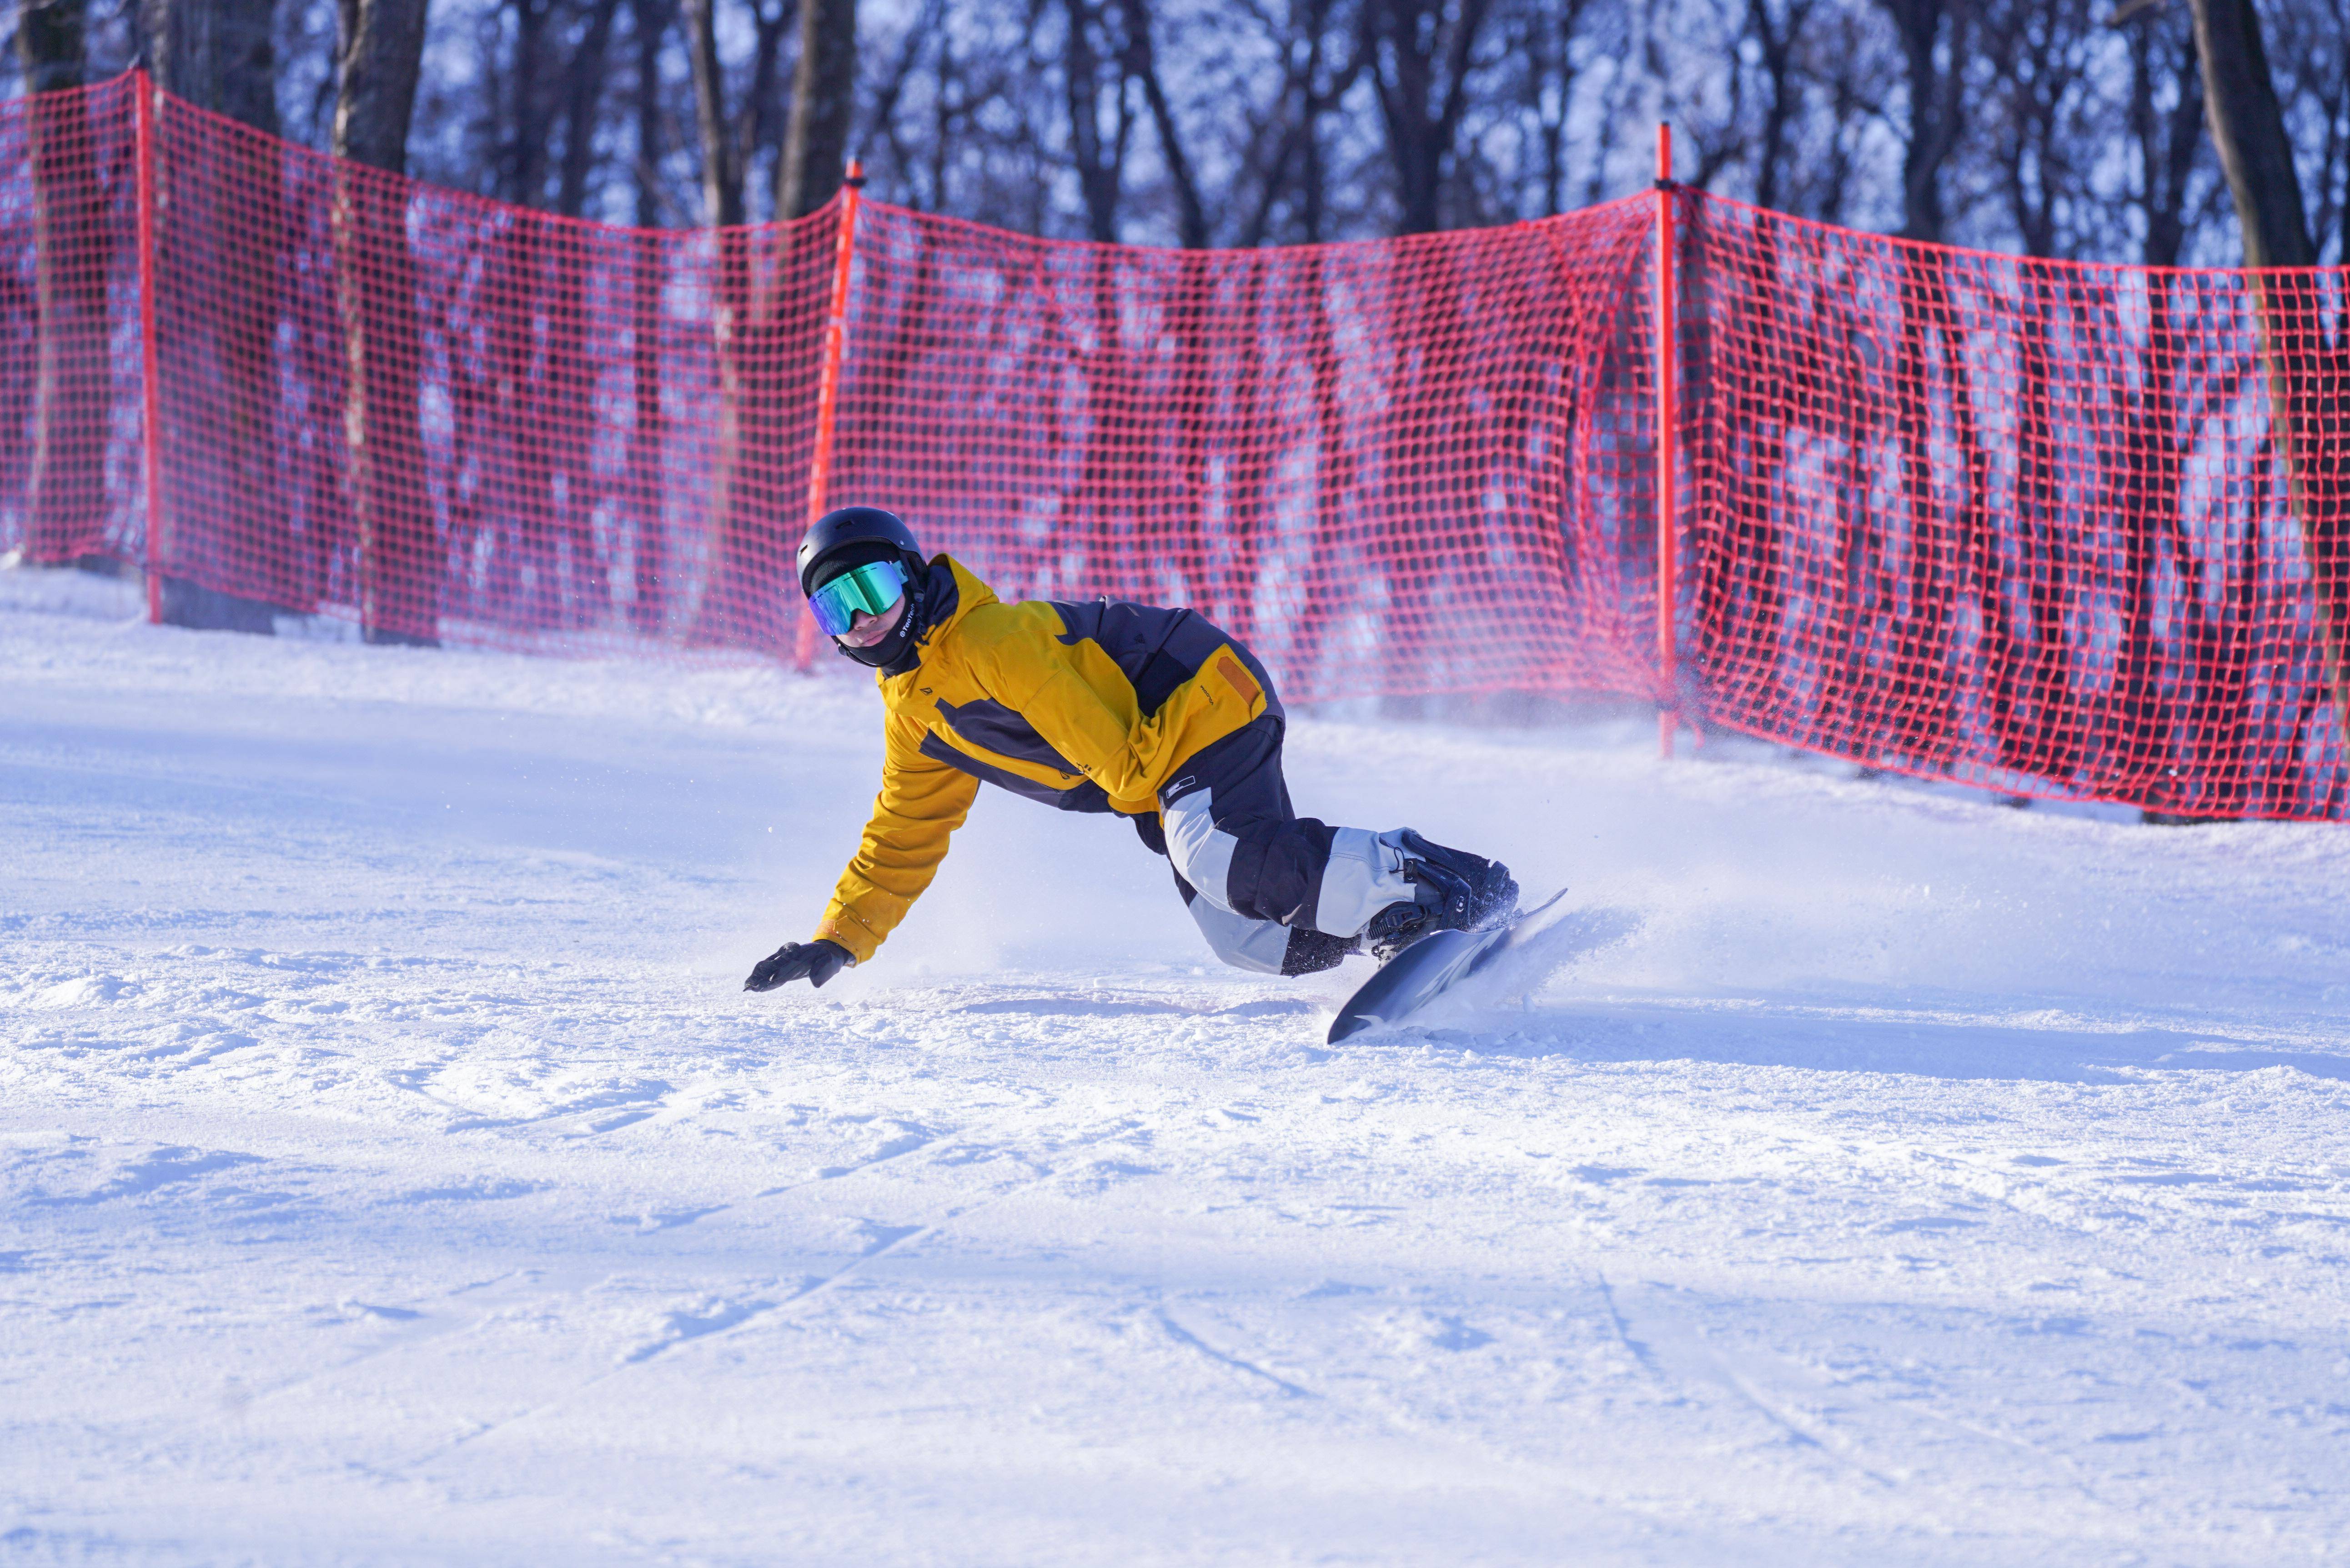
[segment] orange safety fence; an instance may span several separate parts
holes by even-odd
[[[844,195],[799,223],[715,231],[641,231],[566,220],[340,163],[153,93],[136,77],[0,107],[0,547],[38,563],[107,556],[147,568],[162,619],[266,628],[276,614],[341,618],[374,639],[573,653],[813,655],[790,559],[812,508],[858,502],[890,506],[1011,597],[1107,595],[1195,606],[1260,651],[1291,699],[1595,691],[1657,700],[1688,723],[1731,728],[1873,765],[2038,795],[2118,800],[2186,815],[2337,818],[2349,814],[2343,738],[2350,588],[2345,273],[2174,273],[1991,256],[1817,226],[1679,189],[1504,228],[1287,250],[1187,251],[1043,241]],[[1674,349],[1659,379],[1659,305]]]

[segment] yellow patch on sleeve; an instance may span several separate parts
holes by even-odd
[[[1218,672],[1252,709],[1261,701],[1263,694],[1261,686],[1230,652],[1219,654],[1216,663]]]

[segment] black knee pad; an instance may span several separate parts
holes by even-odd
[[[1243,917],[1311,929],[1318,900],[1321,880],[1335,839],[1334,830],[1316,818],[1294,818],[1239,835],[1227,881],[1230,906]]]

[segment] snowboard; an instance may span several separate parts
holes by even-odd
[[[1415,940],[1368,977],[1340,1009],[1329,1030],[1326,1043],[1335,1044],[1368,1029],[1397,1024],[1465,978],[1492,964],[1529,940],[1541,927],[1541,918],[1565,897],[1564,888],[1540,905],[1518,910],[1507,922],[1481,930],[1443,929]]]

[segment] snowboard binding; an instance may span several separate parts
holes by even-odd
[[[1418,890],[1414,901],[1391,904],[1373,918],[1362,935],[1363,949],[1382,963],[1423,936],[1443,929],[1484,930],[1506,921],[1516,909],[1519,889],[1504,864],[1431,843],[1413,829],[1404,829],[1398,835],[1406,855],[1402,874]]]

